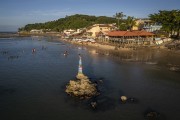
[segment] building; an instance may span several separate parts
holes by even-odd
[[[75,30],[73,29],[65,30],[64,29],[63,34],[66,34],[66,36],[77,36],[81,34],[85,31],[85,28],[81,28],[79,29]]]
[[[84,34],[88,37],[92,37],[95,38],[97,34],[97,33],[107,31],[115,30],[116,29],[116,25],[115,27],[116,24],[94,24],[94,25],[89,27],[88,29],[87,27],[86,34]]]
[[[160,30],[162,27],[162,25],[158,25],[157,24],[153,25],[144,25],[143,29],[147,31],[148,32],[154,32]]]
[[[98,41],[103,42],[117,44],[152,44],[153,42],[154,34],[150,32],[144,31],[109,31],[111,32],[107,32],[107,34],[104,34],[105,37],[100,36],[102,37],[98,39],[100,40]]]
[[[38,30],[37,29],[33,29],[29,32],[33,34],[38,34],[43,33],[43,30],[42,29]]]
[[[147,31],[148,32],[152,32],[159,31],[162,27],[162,25],[158,23],[156,23],[150,20],[145,20],[144,23],[143,30]]]
[[[76,33],[76,30],[71,29],[65,30],[62,32],[68,36],[72,35],[75,31]]]
[[[132,30],[141,30],[143,28],[144,24],[144,20],[140,19],[138,19],[134,22],[136,23],[135,26],[132,27]]]
[[[152,32],[160,30],[162,27],[162,25],[155,23],[150,20],[146,19],[138,19],[134,22],[136,22],[136,25],[132,27],[132,30],[144,30],[148,32]]]

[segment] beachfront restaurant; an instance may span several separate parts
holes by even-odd
[[[111,32],[107,32],[106,37],[107,38],[102,38],[101,36],[101,42],[105,42],[110,44],[119,45],[130,45],[128,46],[135,45],[149,45],[153,44],[153,42],[154,34],[149,32],[143,31],[109,31]]]

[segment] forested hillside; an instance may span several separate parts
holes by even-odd
[[[100,16],[99,17],[93,16],[85,15],[75,14],[77,15],[67,16],[65,18],[61,18],[57,20],[43,23],[28,24],[21,28],[19,28],[19,31],[29,31],[33,29],[42,29],[46,30],[49,29],[53,31],[63,31],[65,29],[75,29],[82,28],[90,26],[94,24],[103,24],[116,23],[117,21],[116,19],[112,17]]]

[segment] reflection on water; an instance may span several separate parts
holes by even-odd
[[[118,61],[127,62],[143,62],[147,64],[162,64],[167,65],[169,64],[180,65],[180,60],[179,62],[180,55],[178,54],[173,54],[172,51],[165,50],[159,49],[147,49],[139,50],[123,51],[108,50],[96,49],[93,49],[89,50],[89,52],[94,55],[109,56],[112,58],[120,60]]]
[[[118,52],[83,47],[60,42],[56,38],[43,37],[39,40],[28,37],[23,38],[9,39],[1,39],[0,42],[0,115],[2,120],[58,120],[62,119],[69,120],[79,120],[83,119],[90,120],[97,120],[101,119],[106,120],[141,120],[145,119],[144,114],[150,111],[157,111],[160,115],[159,120],[176,120],[180,119],[179,115],[180,107],[179,100],[180,102],[180,89],[179,72],[175,72],[169,71],[168,66],[173,65],[179,66],[179,55],[172,52],[174,51],[158,50],[146,50],[126,51]],[[94,98],[87,101],[82,101],[78,99],[67,96],[64,90],[67,83],[76,76],[78,69],[78,54],[82,54],[82,61],[84,73],[92,79],[92,81],[98,83],[98,87],[101,92],[100,96]],[[120,103],[120,97],[125,95],[129,98],[134,98],[138,101],[135,103],[128,102],[125,104]],[[93,110],[90,105],[91,101],[96,101],[98,105],[96,110]],[[32,48],[36,48],[36,53],[32,53]],[[69,51],[67,56],[63,55],[65,51]]]

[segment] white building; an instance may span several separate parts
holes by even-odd
[[[65,30],[62,32],[69,36],[73,34],[75,31],[76,33],[76,30],[70,29],[69,30]]]
[[[102,32],[114,30],[116,29],[116,25],[115,27],[116,24],[94,24],[94,25],[88,28],[87,29],[86,33],[88,37],[92,37],[95,38],[97,33]]]
[[[148,32],[153,32],[161,29],[162,27],[162,25],[146,25],[142,28]]]
[[[35,34],[39,33],[43,33],[43,30],[42,29],[38,30],[37,29],[33,29],[29,32],[32,33],[37,33]]]

